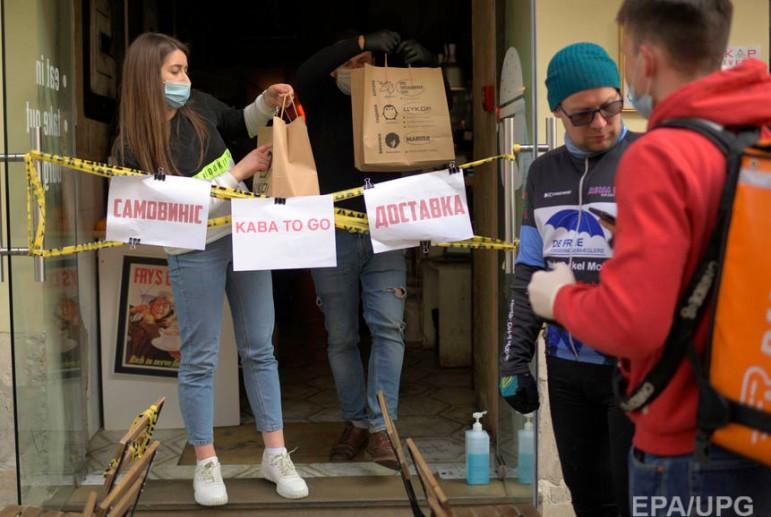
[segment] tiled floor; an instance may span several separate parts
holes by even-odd
[[[472,384],[470,369],[440,369],[434,351],[408,348],[404,364],[397,427],[401,438],[412,437],[431,465],[443,478],[458,478],[464,475],[464,432],[473,420],[471,415],[474,410]],[[332,377],[326,359],[326,354],[322,348],[297,354],[296,350],[284,349],[279,351],[284,416],[285,422],[339,422],[343,424]],[[156,430],[155,437],[163,443],[151,475],[157,479],[192,479],[194,466],[177,464],[185,446],[185,432],[181,430]],[[353,463],[310,463],[296,465],[302,477],[368,476],[388,476],[396,473],[370,462]],[[91,473],[85,484],[101,484],[101,472],[113,453],[114,445],[122,433],[101,431],[90,442],[89,468]],[[259,465],[223,465],[223,476],[227,478],[260,478]],[[252,421],[247,409],[241,423]]]

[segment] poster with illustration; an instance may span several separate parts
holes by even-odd
[[[78,276],[77,261],[71,256],[52,259],[46,265],[46,278],[44,303],[47,308],[42,312],[46,316],[45,333],[48,337],[49,346],[38,352],[47,354],[44,361],[50,373],[59,372],[65,379],[80,376],[82,348],[88,348],[88,338],[80,311],[78,292]],[[30,344],[30,351],[35,347]]]
[[[124,260],[121,286],[115,366],[115,372],[142,375],[167,376],[176,376],[179,364],[181,343],[174,300],[171,288],[166,259],[126,256]]]

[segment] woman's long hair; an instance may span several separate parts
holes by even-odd
[[[128,150],[143,171],[154,172],[161,170],[168,173],[180,173],[170,153],[170,122],[167,118],[167,111],[161,74],[161,69],[166,56],[177,49],[189,56],[189,51],[186,45],[174,38],[160,33],[144,33],[135,39],[129,47],[124,60],[119,119],[119,132],[116,144],[119,160],[125,164],[124,154]],[[201,116],[192,110],[189,102],[178,110],[177,115],[185,117],[191,122],[199,142],[200,150],[197,169],[202,165],[207,131]]]

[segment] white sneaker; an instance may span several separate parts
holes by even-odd
[[[194,499],[199,505],[206,506],[218,506],[227,504],[228,497],[225,485],[222,477],[220,464],[216,458],[214,458],[196,466],[193,482],[194,492]]]
[[[309,493],[308,487],[305,481],[298,475],[291,459],[287,451],[269,457],[266,450],[263,452],[261,471],[264,478],[276,483],[278,495],[290,499],[297,499],[307,497]]]

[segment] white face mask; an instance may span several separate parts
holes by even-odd
[[[350,68],[338,68],[336,75],[336,81],[338,89],[344,94],[350,96],[351,94],[351,72],[352,72]]]

